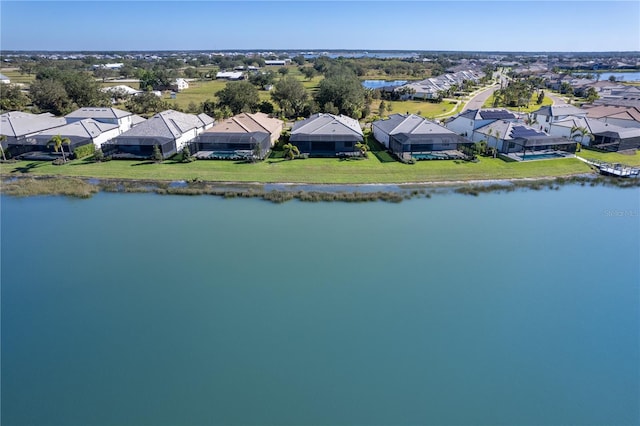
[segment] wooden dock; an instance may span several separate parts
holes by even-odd
[[[617,163],[611,164],[596,160],[588,160],[578,156],[575,157],[580,160],[597,168],[601,174],[609,176],[619,177],[624,178],[636,178],[640,177],[640,168],[636,167],[629,166]]]

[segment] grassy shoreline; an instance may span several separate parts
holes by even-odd
[[[477,162],[444,160],[420,161],[411,165],[401,163],[374,150],[367,159],[345,160],[330,158],[316,158],[301,160],[268,159],[257,163],[245,163],[229,161],[209,161],[201,160],[190,163],[180,163],[169,160],[159,163],[147,161],[119,160],[97,163],[86,160],[74,160],[58,167],[47,161],[20,161],[13,163],[0,163],[0,193],[19,196],[51,194],[87,198],[99,191],[124,192],[149,192],[144,188],[153,188],[153,192],[195,195],[200,194],[245,196],[247,192],[265,194],[264,184],[277,184],[282,188],[278,192],[296,192],[298,185],[306,186],[321,185],[332,187],[329,192],[355,191],[348,186],[370,185],[369,192],[375,191],[377,185],[379,199],[397,198],[398,192],[437,188],[538,185],[542,183],[586,178],[595,179],[596,173],[592,167],[575,158],[520,162],[508,162],[498,159],[481,157]],[[620,162],[634,166],[640,164],[640,155],[628,155],[581,150],[581,157],[611,162]],[[364,197],[356,196],[352,201],[357,201]],[[301,192],[295,198],[304,198]],[[323,196],[313,196],[323,200]]]
[[[0,164],[0,175],[5,176],[58,176],[101,179],[108,178],[143,180],[174,181],[183,180],[188,181],[197,180],[213,182],[299,183],[316,184],[390,184],[532,178],[566,176],[591,172],[590,166],[574,158],[519,163],[490,158],[482,158],[477,162],[443,160],[435,161],[420,161],[412,165],[407,165],[372,154],[365,160],[341,160],[333,158],[319,158],[289,161],[281,159],[272,159],[252,164],[227,161],[211,161],[201,160],[190,163],[176,163],[170,160],[161,162],[117,160],[100,163],[95,163],[83,160],[75,160],[58,167],[48,162],[28,161]]]
[[[177,186],[171,181],[109,179],[97,180],[57,176],[23,176],[3,179],[0,193],[8,196],[21,197],[52,195],[65,196],[75,198],[90,198],[98,192],[125,193],[151,193],[161,195],[211,195],[226,198],[257,198],[276,203],[280,203],[292,200],[311,202],[359,202],[382,201],[395,203],[414,198],[430,198],[433,194],[454,193],[477,196],[482,193],[497,192],[510,192],[523,189],[534,190],[557,190],[563,185],[613,186],[623,188],[633,188],[640,187],[640,179],[622,179],[586,174],[565,177],[546,177],[506,180],[414,183],[381,185],[374,191],[357,189],[358,185],[327,185],[322,188],[318,185],[284,184],[279,188],[271,188],[259,183],[231,183],[196,181],[183,182]],[[371,184],[362,185],[371,188]]]

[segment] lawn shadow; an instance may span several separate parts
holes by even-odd
[[[33,162],[21,167],[17,167],[10,173],[20,173],[25,174],[29,173],[34,169],[40,166],[43,163],[39,163]]]
[[[130,166],[139,166],[155,164],[160,164],[153,161],[149,160],[151,161],[145,161],[138,163],[133,164]]]

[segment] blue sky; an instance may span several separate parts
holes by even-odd
[[[0,49],[5,50],[196,50],[263,49],[467,50],[484,51],[640,51],[640,2],[634,1],[411,1],[407,2],[369,1],[342,2],[334,1],[258,1],[181,1],[10,1],[0,0]]]

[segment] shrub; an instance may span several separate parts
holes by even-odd
[[[62,158],[57,158],[51,162],[53,163],[51,164],[56,165],[63,165],[65,164],[65,160]]]
[[[95,150],[93,158],[94,162],[101,162],[105,160],[104,154],[102,150],[99,148]]]
[[[93,143],[91,143],[78,147],[73,150],[73,154],[75,159],[87,157],[94,154],[95,152],[95,147]]]

